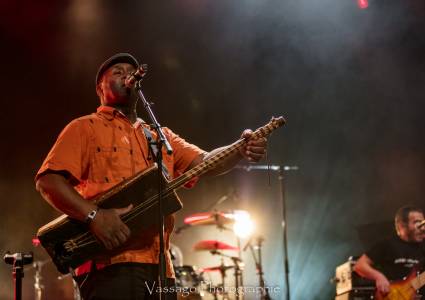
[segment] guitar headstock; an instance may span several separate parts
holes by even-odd
[[[272,117],[270,121],[265,125],[257,129],[252,135],[258,138],[262,137],[267,136],[273,131],[278,128],[282,126],[286,123],[286,120],[281,116],[279,117]]]
[[[270,124],[275,128],[276,128],[280,127],[286,123],[286,121],[283,116],[279,116],[281,117],[272,117],[269,123]]]

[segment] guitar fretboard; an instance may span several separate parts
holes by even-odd
[[[244,146],[247,142],[246,138],[241,138],[232,144],[217,153],[209,158],[190,170],[186,172],[172,181],[169,185],[167,190],[170,191],[175,189],[183,185],[195,177],[199,176],[214,168],[219,164],[225,159],[233,154]],[[285,123],[285,119],[282,117],[274,118],[267,124],[259,128],[252,134],[251,138],[255,139],[263,137],[268,136],[272,131],[281,126]]]

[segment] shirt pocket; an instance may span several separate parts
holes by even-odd
[[[133,161],[132,151],[130,147],[120,146],[100,146],[93,148],[91,175],[94,182],[109,183],[117,183],[133,175],[134,164]]]

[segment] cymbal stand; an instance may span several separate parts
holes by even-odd
[[[238,236],[237,239],[237,247],[239,248],[238,253],[238,257],[242,263],[242,255],[241,244],[241,240]],[[240,270],[239,275],[239,282],[241,287],[244,287],[243,280],[243,269],[239,269]],[[243,293],[242,295],[242,300],[243,298]],[[239,266],[237,267],[239,268]]]
[[[210,253],[214,255],[220,255],[220,256],[229,258],[233,261],[235,270],[234,275],[235,281],[236,299],[238,300],[242,300],[244,295],[240,294],[239,295],[239,290],[240,282],[242,275],[242,269],[240,263],[242,263],[242,259],[238,257],[227,255],[219,251],[215,250],[211,250]],[[225,272],[222,268],[221,272]],[[223,289],[224,287],[224,280],[223,282]]]
[[[221,259],[221,263],[222,269],[221,267],[220,272],[222,280],[222,284],[223,294],[222,296],[223,300],[228,299],[228,293],[227,293],[225,284],[226,270],[224,267],[224,262],[222,257]],[[215,295],[216,297],[216,292]]]
[[[265,288],[264,274],[262,266],[262,254],[261,250],[262,246],[262,242],[265,240],[261,237],[257,237],[257,244],[255,247],[257,250],[258,254],[258,260],[254,250],[254,248],[250,242],[248,245],[254,260],[259,278],[259,285],[261,289],[261,300],[271,300],[269,293],[267,288]]]
[[[229,257],[231,258],[233,262],[235,267],[234,270],[235,286],[236,296],[236,300],[243,300],[243,293],[241,294],[239,293],[239,289],[240,283],[242,280],[242,270],[239,263],[242,260],[238,257]]]

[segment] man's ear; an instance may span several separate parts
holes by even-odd
[[[101,100],[103,97],[103,91],[100,85],[101,85],[101,82],[99,82],[96,86],[96,93]]]
[[[397,232],[399,235],[402,234],[402,231],[407,229],[408,227],[409,226],[405,223],[400,221],[401,222],[397,222],[397,228],[396,226]]]

